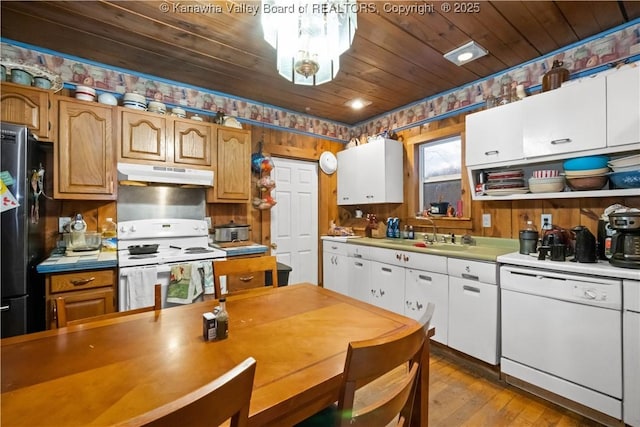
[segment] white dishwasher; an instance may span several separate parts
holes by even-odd
[[[624,280],[623,285],[624,302],[623,325],[623,362],[624,382],[623,419],[626,424],[635,427],[640,427],[640,281],[630,280]]]
[[[501,296],[502,346],[501,369],[503,373],[542,388],[618,419],[622,419],[622,284],[620,280],[561,273],[538,269],[503,266],[500,270]]]

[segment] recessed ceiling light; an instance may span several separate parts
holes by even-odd
[[[459,54],[457,58],[459,60],[457,61],[464,62],[470,60],[472,57],[473,59],[473,53],[471,52],[466,52]]]
[[[476,59],[481,57],[487,55],[487,50],[473,41],[468,43],[449,52],[443,55],[445,58],[450,61],[459,66]]]
[[[357,99],[349,100],[344,104],[356,110],[361,109],[371,104],[371,101],[364,100],[359,98],[355,98]]]

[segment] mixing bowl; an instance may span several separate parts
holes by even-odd
[[[95,232],[73,232],[69,233],[64,233],[63,238],[68,251],[81,252],[92,251],[100,249],[101,243],[101,233]]]

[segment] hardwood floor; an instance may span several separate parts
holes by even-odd
[[[488,368],[478,368],[475,364],[449,354],[433,346],[430,359],[429,427],[448,427],[465,426],[469,427],[530,426],[562,427],[567,426],[601,426],[602,424],[528,393],[499,380],[497,372],[493,372]]]

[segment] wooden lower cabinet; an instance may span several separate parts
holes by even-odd
[[[86,270],[75,272],[71,272],[48,274],[46,278],[47,322],[47,328],[56,328],[55,298],[65,298],[67,310],[67,320],[73,320],[101,315],[116,311],[115,285],[117,278],[116,269],[107,269],[103,270]]]

